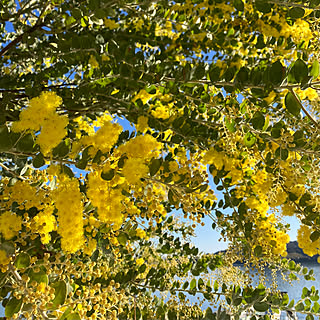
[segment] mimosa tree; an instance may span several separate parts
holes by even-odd
[[[292,281],[299,275],[312,280],[312,271],[285,259],[289,227],[283,216],[296,216],[300,222],[298,245],[309,255],[320,254],[319,113],[319,32],[320,0],[301,1],[233,0],[140,1],[132,0],[20,0],[2,0],[1,4],[0,97],[1,210],[0,215],[0,295],[7,319],[228,319],[251,307],[260,312],[285,310],[304,313],[311,319],[320,313],[318,288],[302,289],[300,301],[291,301],[289,296],[263,286],[253,287],[247,279],[242,282],[225,277],[212,280],[211,271],[232,269],[235,261],[260,268],[267,266],[284,271]],[[212,225],[230,245],[225,255],[203,253],[190,243],[194,228],[204,224],[204,217],[210,217]],[[189,296],[198,294],[210,307],[206,310],[188,301]],[[127,120],[128,126],[121,126],[121,119]]]

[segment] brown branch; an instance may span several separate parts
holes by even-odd
[[[18,178],[22,180],[26,180],[26,178],[25,178],[11,170],[6,166],[0,162],[0,167],[2,167],[2,168]]]
[[[176,288],[172,290],[176,291],[174,292],[178,292],[193,293],[198,293],[203,294],[208,293],[207,291],[199,290],[181,289]],[[160,288],[152,286],[150,286],[145,284],[141,284],[136,281],[132,281],[133,285],[140,287],[149,289],[154,290],[162,291]],[[212,292],[210,293],[219,297],[225,295],[225,293],[221,292]],[[166,289],[164,291],[169,291],[172,289]]]
[[[168,77],[164,77],[163,80],[172,81],[185,84],[189,83],[192,84],[207,84],[217,86],[230,86],[234,87],[238,85],[239,84],[234,82],[220,81],[213,82],[211,81],[206,79],[200,80],[194,80],[188,81],[178,80],[174,78]],[[294,88],[299,88],[302,86],[299,84],[294,84],[290,85],[281,85],[277,87],[274,87],[274,89],[279,90],[287,89],[290,90]],[[256,85],[244,84],[242,88],[245,89],[265,89],[266,85]],[[309,86],[314,85],[320,85],[320,81],[316,81],[312,83],[311,82]]]
[[[289,91],[291,92],[295,99],[298,103],[305,114],[311,121],[312,122],[314,123],[317,128],[319,128],[319,126],[318,122],[313,119],[312,116],[311,116],[303,105],[302,103],[294,91],[293,88],[290,88]]]
[[[319,6],[318,6],[314,8],[310,8],[309,6],[302,4],[289,2],[281,1],[277,1],[271,0],[273,1],[267,1],[267,3],[274,4],[284,7],[290,8],[294,7],[298,7],[308,9],[319,10]]]
[[[64,88],[70,86],[75,86],[79,85],[73,82],[72,83],[56,84],[58,85],[43,86],[43,89],[59,88]],[[25,88],[10,89],[6,89],[0,88],[0,92],[4,92],[4,93],[8,92],[9,93],[20,93],[25,91]],[[26,97],[28,96],[26,95],[25,95]]]
[[[33,32],[39,28],[40,28],[45,25],[41,23],[40,24],[36,24],[32,27],[17,37],[6,46],[0,51],[0,57],[4,55],[13,47],[21,41],[25,35],[33,33]]]
[[[66,164],[75,165],[79,162],[76,161],[63,159],[47,157],[48,156],[44,156],[44,159],[47,161],[53,161],[62,163]],[[33,158],[38,154],[34,153],[30,153],[20,152],[11,150],[9,151],[3,151],[2,153],[15,155],[20,156],[29,157]],[[90,166],[89,163],[88,166]]]

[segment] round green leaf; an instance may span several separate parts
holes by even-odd
[[[64,312],[60,318],[59,320],[66,320],[68,315],[70,314],[72,310],[71,307],[68,307]]]
[[[319,303],[318,302],[314,302],[313,309],[312,307],[312,312],[317,313],[319,311],[320,307]]]
[[[282,81],[285,73],[285,69],[281,62],[278,60],[272,64],[269,70],[269,78],[270,82],[274,85],[279,85]]]
[[[30,134],[28,134],[24,136],[20,139],[18,141],[16,145],[16,147],[19,151],[26,152],[31,152],[33,151],[34,143],[34,139],[32,135],[32,134],[28,133]]]
[[[84,158],[83,158],[78,161],[77,162],[75,165],[78,169],[85,170],[86,166],[87,166],[88,160]]]
[[[299,311],[303,311],[304,309],[304,304],[302,302],[298,303],[295,307],[295,310],[299,312]]]
[[[65,319],[66,320],[81,320],[81,319],[78,313],[71,313],[67,315]]]
[[[233,300],[233,305],[236,306],[240,305],[242,301],[242,298],[240,297],[236,298]]]
[[[101,178],[107,181],[108,181],[112,180],[115,174],[115,170],[113,169],[111,169],[107,171],[106,172],[102,171],[101,176]]]
[[[303,8],[299,7],[292,7],[288,12],[288,16],[289,16],[294,19],[298,19],[303,17],[305,13],[305,10]]]
[[[160,168],[162,162],[161,159],[153,159],[150,164],[149,167],[149,171],[151,176],[153,176],[157,173]]]
[[[215,82],[218,81],[220,77],[220,73],[221,69],[217,66],[213,64],[212,64],[209,69],[209,74],[210,80],[211,82]]]
[[[177,318],[176,310],[169,310],[168,313],[168,320],[176,320]]]
[[[33,268],[32,270],[31,268],[28,274],[29,278],[30,278],[30,282],[35,281],[39,283],[43,283],[48,284],[48,277],[44,270],[40,270],[39,272],[34,272]]]
[[[170,204],[174,205],[178,203],[178,199],[177,201],[176,197],[171,189],[170,189],[168,193],[168,199],[170,203]]]
[[[320,237],[320,233],[319,231],[315,231],[311,233],[310,238],[312,242],[313,242],[319,239]]]
[[[19,312],[21,310],[22,304],[22,299],[19,300],[14,297],[11,297],[7,304],[6,303],[5,310],[5,317],[10,319],[14,314]]]
[[[300,114],[301,105],[300,104],[296,99],[294,95],[290,92],[289,91],[286,95],[285,100],[285,106],[288,111],[289,112],[295,116],[299,116]]]
[[[74,177],[74,173],[73,173],[72,169],[71,169],[67,166],[65,165],[61,165],[61,173],[63,173],[67,175],[68,177],[72,178]]]
[[[0,125],[0,151],[7,151],[12,147],[12,143],[10,138],[10,134],[6,125],[2,125],[1,127]]]
[[[52,155],[55,157],[64,157],[69,153],[70,149],[70,142],[67,140],[65,140],[61,142],[52,150]]]
[[[190,290],[192,290],[196,288],[196,279],[192,279],[190,283]]]
[[[247,147],[251,147],[255,144],[256,140],[256,138],[254,134],[250,132],[245,133],[244,142]]]
[[[290,72],[294,74],[293,75],[296,81],[300,83],[304,78],[308,76],[308,67],[306,63],[301,59],[297,59],[299,60],[296,60]]]
[[[256,311],[260,312],[264,312],[268,310],[270,306],[265,302],[255,302],[253,306]]]
[[[198,289],[201,290],[204,286],[204,282],[201,277],[200,279],[199,277],[198,284]]]
[[[231,121],[227,118],[225,118],[225,124],[229,131],[233,133],[236,132],[235,121],[234,119],[231,119]]]
[[[255,256],[260,257],[261,256],[263,251],[261,246],[256,246],[254,250],[254,252]]]
[[[81,19],[82,15],[82,11],[80,9],[76,8],[72,9],[71,13],[72,15],[76,20]]]
[[[263,114],[259,111],[257,111],[254,115],[252,119],[251,118],[251,122],[254,128],[258,130],[263,128],[265,123],[265,118]]]
[[[44,157],[42,153],[38,153],[40,154],[37,154],[33,160],[33,164],[34,168],[39,168],[43,166],[44,164],[45,166],[45,162]]]
[[[117,238],[119,242],[122,246],[125,246],[128,240],[128,237],[126,233],[125,232],[121,232],[118,236]]]
[[[320,72],[320,68],[318,60],[315,60],[312,65],[310,72],[310,75],[314,78],[312,79],[316,79],[319,76]]]
[[[21,252],[17,257],[14,263],[17,269],[27,268],[30,264],[30,256],[26,253],[25,252]]]
[[[236,79],[238,81],[241,83],[244,83],[248,81],[249,77],[249,72],[247,68],[243,67],[242,67],[237,74]]]
[[[256,9],[261,12],[264,13],[269,13],[271,10],[272,6],[273,5],[263,0],[256,0],[255,3]]]
[[[203,319],[208,320],[214,320],[216,319],[216,315],[213,313],[211,308],[209,307],[208,307],[205,312],[205,318]]]
[[[55,289],[54,295],[55,293],[55,297],[52,302],[52,309],[56,309],[59,305],[63,305],[64,302],[66,298],[67,290],[66,282],[62,280],[60,281],[55,282],[49,285]]]
[[[320,0],[311,0],[309,3],[309,7],[311,8],[315,8],[316,7],[320,4]]]
[[[244,9],[244,4],[242,0],[234,0],[234,7],[239,11],[243,11]]]

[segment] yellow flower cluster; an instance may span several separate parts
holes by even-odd
[[[210,150],[206,152],[203,158],[203,161],[201,161],[205,164],[214,164],[217,170],[221,170],[223,168],[225,161],[226,156],[223,153],[219,152],[213,148],[210,149]]]
[[[16,132],[32,131],[36,132],[40,130],[42,131],[37,135],[36,142],[38,143],[43,154],[48,154],[52,149],[58,145],[61,140],[65,137],[67,133],[66,129],[65,129],[68,123],[68,116],[60,115],[55,110],[62,104],[62,99],[53,92],[44,92],[38,97],[31,99],[27,108],[21,111],[20,116],[20,120],[13,123],[12,130]]]
[[[105,18],[104,21],[104,23],[105,27],[111,30],[115,29],[119,27],[119,24],[113,20]]]
[[[95,132],[89,136],[85,136],[80,139],[79,143],[85,146],[94,146],[90,152],[94,154],[99,150],[104,153],[109,152],[110,150],[118,140],[119,135],[122,131],[122,127],[118,124],[110,121],[104,121],[100,128]]]
[[[128,158],[125,163],[123,167],[122,172],[123,176],[125,177],[129,184],[136,184],[140,182],[140,179],[148,174],[149,170],[148,166],[146,165],[146,161],[150,160],[154,156],[158,156],[161,144],[157,142],[155,138],[150,135],[146,134],[147,135],[141,135],[129,141],[125,144],[119,147],[119,153],[126,154]]]
[[[263,168],[255,168],[256,158],[249,156],[245,159],[241,160],[237,159],[237,152],[233,153],[234,158],[228,156],[225,152],[212,148],[203,155],[202,162],[205,164],[213,164],[217,170],[223,170],[229,173],[225,176],[232,179],[230,184],[237,184],[236,191],[236,196],[240,198],[244,198],[245,203],[249,209],[247,218],[249,222],[253,223],[252,235],[253,241],[253,251],[255,246],[261,246],[265,255],[286,255],[286,245],[290,240],[285,230],[279,229],[277,217],[273,214],[269,214],[270,206],[275,207],[284,204],[287,199],[287,194],[278,186],[276,194],[273,190],[273,177]],[[241,138],[235,139],[240,142],[242,141]],[[217,172],[212,171],[213,177]],[[246,182],[250,178],[250,183]],[[294,187],[291,187],[292,193]],[[301,194],[300,188],[298,193]]]
[[[149,170],[148,166],[145,164],[145,160],[142,158],[128,158],[123,166],[122,173],[128,182],[129,184],[133,184],[134,185],[140,182],[140,179],[148,174]]]
[[[254,241],[253,250],[258,245],[262,247],[264,254],[280,255],[285,256],[286,254],[286,245],[290,240],[289,236],[286,234],[285,230],[278,230],[276,226],[277,222],[277,217],[273,214],[268,214],[269,207],[267,197],[258,200],[258,199],[252,196],[245,200],[246,205],[250,208],[251,213],[252,217],[248,216],[254,223],[254,227],[252,231],[253,241]]]
[[[81,116],[72,120],[75,124],[74,126],[76,130],[76,138],[79,139],[82,137],[82,132],[86,133],[86,135],[92,135],[95,133],[94,126],[95,124],[91,121],[90,117],[89,119],[85,117]],[[111,118],[112,117],[108,117],[109,122]]]
[[[21,230],[22,226],[22,218],[14,213],[8,211],[0,215],[0,232],[6,240],[9,240],[18,235],[18,232]]]
[[[273,191],[270,197],[268,198],[269,204],[272,207],[276,207],[282,205],[286,202],[287,198],[287,194],[283,189],[282,187],[279,187],[274,190]]]
[[[113,224],[115,229],[120,228],[123,218],[124,204],[123,206],[124,197],[120,188],[116,188],[117,184],[112,181],[106,181],[101,178],[101,171],[95,171],[88,174],[88,186],[87,195],[91,202],[93,206],[97,207],[98,212],[98,216],[101,221],[105,223]]]
[[[174,40],[176,40],[179,36],[179,34],[175,32],[173,32],[173,29],[172,22],[168,20],[167,19],[164,25],[156,24],[155,32],[155,36],[163,36],[168,37]]]
[[[254,236],[255,236],[255,243],[261,246],[266,254],[286,256],[287,252],[286,246],[290,239],[289,235],[285,231],[279,230],[276,227],[277,220],[273,213],[264,218],[257,220],[257,231]]]
[[[266,191],[269,191],[272,185],[272,181],[270,177],[264,169],[260,170],[256,170],[258,171],[252,176],[252,180],[256,183],[252,186],[252,191],[259,196],[260,200],[261,199],[267,198],[267,194]]]
[[[305,21],[301,19],[297,19],[294,24],[290,29],[290,31],[289,31],[294,41],[298,44],[303,41],[307,42],[306,43],[313,39],[314,37],[310,28],[310,25]],[[288,26],[287,28],[290,26],[286,25]]]
[[[293,203],[289,202],[284,203],[281,207],[281,213],[285,216],[292,216],[296,213],[296,209]]]
[[[78,179],[73,178],[73,179],[61,174],[58,188],[53,192],[54,196],[55,205],[58,210],[58,232],[61,236],[61,246],[63,251],[73,253],[82,248],[84,242],[83,227],[83,207]]]
[[[235,10],[233,6],[225,3],[221,3],[213,2],[211,5],[208,0],[205,0],[196,4],[194,4],[191,0],[187,0],[182,3],[175,3],[172,7],[172,11],[179,12],[182,14],[182,12],[195,16],[205,17],[207,19],[215,23],[221,23],[226,19],[230,18],[230,14]],[[179,30],[183,28],[183,24],[181,27],[178,23],[177,29]],[[207,14],[210,10],[210,15]]]
[[[138,100],[139,98],[143,103],[144,104],[145,104],[151,99],[157,96],[157,93],[153,94],[149,94],[145,89],[141,89],[134,97],[132,100],[132,102],[134,102]]]
[[[1,249],[0,250],[0,271],[4,273],[6,271],[7,267],[7,266],[10,262],[11,260],[9,256],[8,258],[6,251]]]
[[[319,96],[316,90],[312,88],[308,87],[310,88],[304,89],[306,90],[301,90],[299,87],[296,91],[296,92],[299,96],[301,100],[307,99],[311,101],[319,98]]]
[[[310,238],[310,236],[312,232],[313,231],[311,227],[306,225],[301,225],[298,231],[297,238],[299,247],[303,249],[304,253],[310,256],[312,256],[316,254],[320,254],[320,239],[317,239],[317,240],[313,242]]]
[[[146,236],[146,232],[143,230],[139,228],[137,228],[136,231],[136,235],[140,238],[145,238]]]
[[[256,20],[256,25],[259,31],[265,36],[269,36],[277,38],[283,36],[286,38],[293,37],[294,42],[298,44],[303,41],[307,42],[313,39],[312,31],[311,30],[309,24],[305,21],[301,19],[297,19],[293,25],[291,26],[287,24],[285,17],[277,14],[270,17],[270,20],[274,22],[281,27],[280,31],[275,27],[272,26],[271,23],[266,23],[260,19]]]
[[[88,255],[91,256],[94,252],[96,249],[97,245],[97,241],[95,239],[91,238],[87,241],[87,245],[84,247],[83,252]]]
[[[90,65],[92,69],[99,68],[99,64],[95,57],[92,55],[91,55],[88,62]]]
[[[142,116],[141,115],[138,119],[136,126],[136,130],[143,133],[147,130],[148,126],[148,117]]]
[[[170,111],[174,105],[173,101],[172,103],[167,103],[172,100],[172,99],[171,95],[167,94],[164,95],[157,89],[156,93],[152,94],[148,93],[145,89],[142,89],[133,97],[132,102],[135,102],[136,100],[141,99],[142,103],[145,104],[151,100],[158,99],[155,104],[155,109],[150,111],[153,117],[160,119],[167,119],[171,116]],[[140,123],[143,119],[145,124],[147,118],[143,117],[140,117]],[[164,102],[165,104],[162,103]]]
[[[37,207],[40,211],[45,205],[47,205],[52,201],[44,189],[36,189],[35,187],[31,186],[29,181],[26,180],[22,181],[18,181],[12,186],[5,186],[2,197],[3,202],[2,205],[7,207],[5,208],[10,208],[13,202],[17,202],[19,204],[19,208],[28,210],[33,207]]]
[[[55,217],[53,214],[53,207],[48,206],[31,220],[31,229],[33,233],[37,233],[39,234],[41,238],[41,242],[44,244],[48,244],[50,242],[51,238],[50,233],[55,230],[56,230],[57,225]]]
[[[121,154],[126,154],[128,158],[150,158],[158,156],[161,148],[161,144],[151,135],[147,134],[145,135],[141,135],[134,138],[118,148],[118,154],[123,155]]]
[[[234,158],[228,157],[228,155],[223,152],[219,152],[213,148],[211,148],[205,154],[202,160],[202,163],[207,164],[212,164],[217,168],[215,169],[220,170],[224,169],[224,171],[228,171],[228,177],[232,178],[231,184],[236,184],[242,181],[243,178],[245,173],[247,164],[243,162],[242,164],[240,160]],[[212,171],[213,175],[216,173]]]
[[[169,118],[170,116],[170,110],[167,106],[163,105],[160,103],[158,103],[156,109],[151,111],[151,114],[156,118],[160,119],[164,119],[164,120]]]

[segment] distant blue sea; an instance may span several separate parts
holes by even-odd
[[[298,279],[291,282],[284,281],[282,276],[280,272],[276,272],[276,281],[278,285],[278,291],[285,292],[289,295],[290,302],[293,298],[296,304],[301,298],[302,291],[304,287],[309,289],[313,286],[320,291],[320,264],[306,263],[300,266],[305,267],[314,271],[314,276],[315,280],[305,280],[304,275],[298,275]],[[271,269],[266,269],[265,272],[266,281],[265,286],[270,287],[273,281]],[[253,281],[252,285],[256,287],[259,283],[259,277],[257,271],[250,271],[251,276],[253,277]],[[302,320],[306,318],[304,314],[297,314],[298,320]],[[286,313],[282,311],[281,315],[281,319],[286,319]],[[206,309],[209,305],[214,311],[214,308],[207,303],[204,303],[203,308]],[[196,302],[197,297],[190,297],[190,302]],[[246,269],[242,266],[237,266],[243,271]],[[285,274],[288,276],[289,273]],[[320,303],[320,301],[317,302]]]

